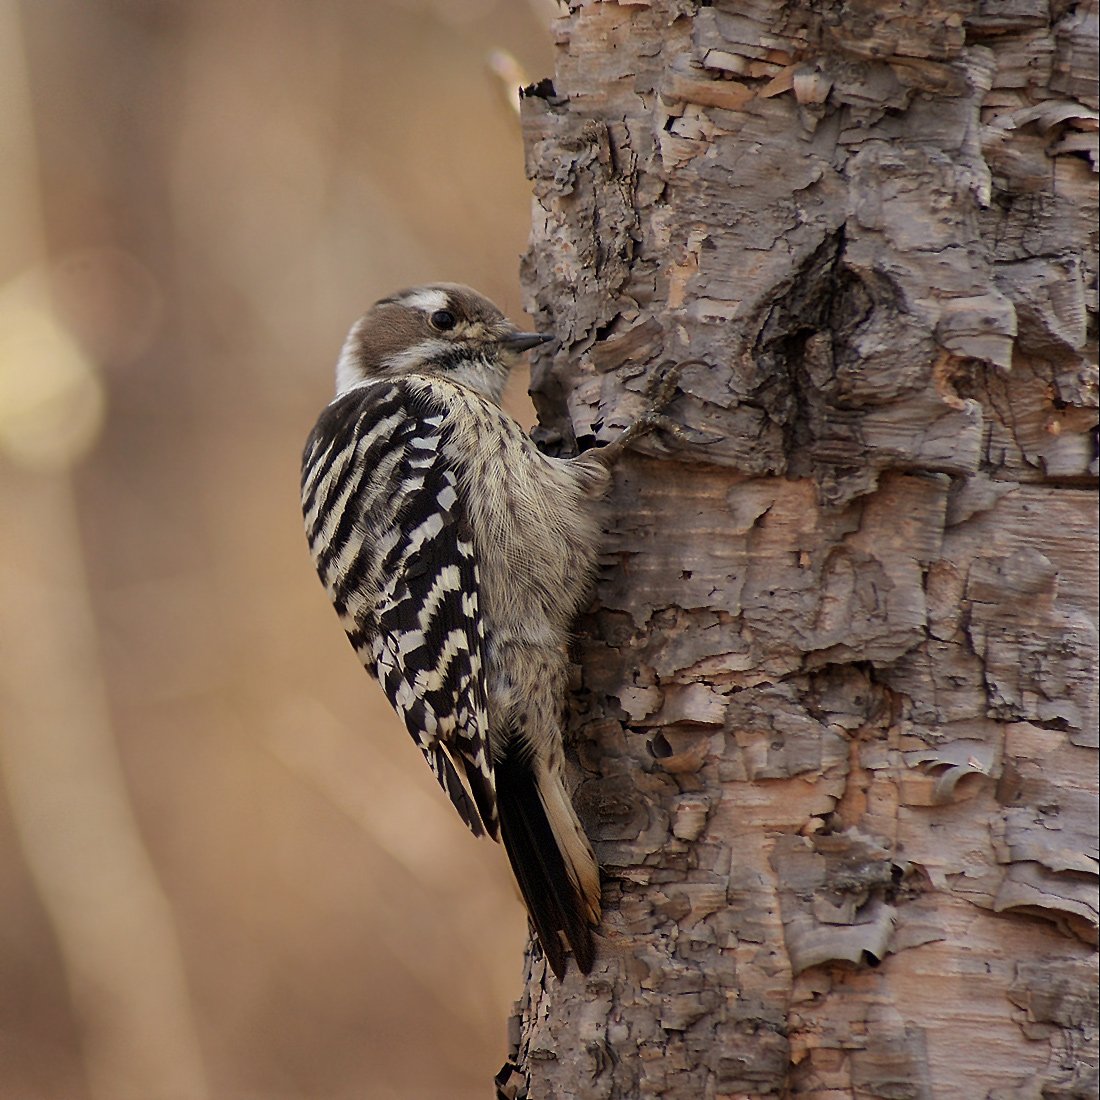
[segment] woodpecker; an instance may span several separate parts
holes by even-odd
[[[524,352],[553,339],[549,335],[520,331],[493,303],[466,286],[441,283],[401,291],[379,301],[352,327],[336,363],[336,398],[323,410],[305,446],[302,467],[302,504],[309,546],[322,582],[362,663],[377,680],[470,831],[502,841],[547,963],[560,980],[566,971],[566,946],[583,974],[591,971],[595,955],[592,930],[600,920],[600,882],[596,859],[565,788],[561,722],[566,686],[570,627],[589,595],[601,540],[601,501],[610,483],[610,467],[630,442],[656,426],[670,426],[660,412],[675,386],[667,377],[648,412],[609,444],[568,460],[544,455],[499,404],[507,377]]]

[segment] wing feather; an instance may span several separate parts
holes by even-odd
[[[307,444],[303,462],[303,511],[314,560],[353,645],[384,691],[464,821],[475,834],[498,832],[493,773],[488,741],[484,640],[479,613],[480,579],[474,543],[456,469],[446,457],[447,413],[398,382],[378,382],[349,390],[326,409]]]

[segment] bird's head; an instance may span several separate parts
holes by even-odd
[[[338,395],[363,381],[413,374],[447,376],[499,402],[509,371],[516,365],[522,352],[553,338],[545,334],[522,332],[490,301],[467,286],[440,283],[404,290],[377,301],[349,332],[336,367]]]

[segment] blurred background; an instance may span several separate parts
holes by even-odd
[[[0,1096],[36,1100],[485,1097],[506,1052],[505,1020],[519,991],[526,924],[499,846],[470,837],[346,641],[307,556],[298,503],[298,462],[306,434],[332,391],[332,368],[347,327],[375,298],[403,286],[442,278],[474,284],[521,322],[517,259],[527,244],[529,209],[514,85],[551,74],[553,0],[0,0],[0,917]],[[512,380],[511,407],[529,425],[525,378]]]

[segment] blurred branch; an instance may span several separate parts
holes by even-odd
[[[49,310],[48,295],[29,297],[12,281],[0,292],[0,495],[6,520],[0,527],[0,607],[4,615],[0,669],[0,769],[24,859],[56,937],[82,1039],[89,1089],[95,1100],[172,1096],[200,1100],[209,1095],[170,905],[162,891],[133,815],[111,725],[68,468],[98,431],[98,379]],[[0,131],[6,135],[0,173],[0,195],[14,202],[21,230],[14,260],[28,266],[44,253],[35,144],[22,37],[16,4],[0,0],[0,70],[5,94],[0,97]]]
[[[135,822],[112,732],[97,653],[98,643],[83,572],[70,485],[65,474],[34,475],[6,465],[0,468],[4,512],[20,521],[4,523],[0,541],[0,605],[4,610],[4,659],[0,664],[2,736],[0,740],[0,767],[26,863],[53,928],[63,959],[74,1008],[83,1035],[85,1062],[92,1096],[99,1100],[172,1094],[198,1100],[208,1094],[173,917]]]

